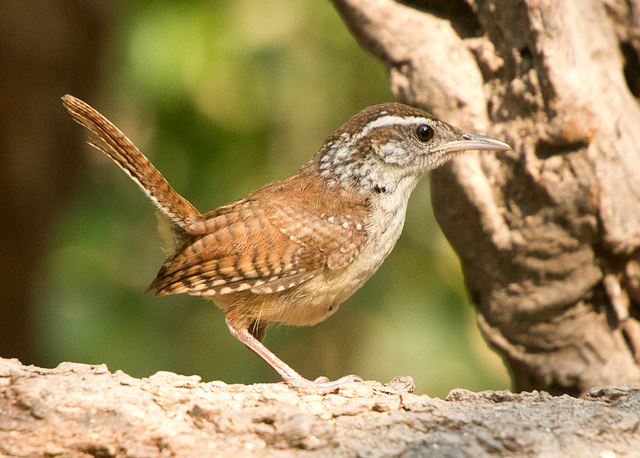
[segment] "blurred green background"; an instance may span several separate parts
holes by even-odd
[[[322,144],[325,137],[365,106],[393,100],[383,65],[360,49],[329,2],[302,2],[295,0],[146,1],[113,3],[105,16],[103,43],[95,49],[98,73],[92,90],[73,94],[87,101],[121,128],[164,174],[173,187],[203,212],[237,199],[268,181],[287,177],[308,159]],[[276,374],[227,332],[222,312],[205,299],[183,295],[157,298],[145,291],[164,259],[153,206],[133,182],[103,155],[86,146],[81,169],[70,185],[65,199],[59,201],[38,268],[33,312],[29,315],[37,363],[52,367],[63,361],[106,363],[111,371],[119,369],[139,378],[163,370],[233,383],[278,381]],[[441,397],[457,386],[473,390],[509,388],[509,381],[501,360],[487,348],[477,329],[474,312],[465,293],[459,263],[432,216],[427,177],[413,193],[403,237],[377,274],[327,321],[310,328],[274,327],[267,334],[265,345],[308,379],[324,375],[332,379],[351,373],[385,382],[398,375],[412,375],[418,392]],[[74,124],[71,136],[86,139],[86,130]],[[62,93],[49,94],[57,102]]]

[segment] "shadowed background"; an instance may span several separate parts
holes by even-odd
[[[64,361],[107,364],[110,370],[122,370],[134,376],[148,376],[160,370],[199,375],[208,380],[244,383],[278,381],[278,376],[227,332],[222,313],[209,301],[184,295],[155,298],[145,291],[164,259],[152,204],[126,175],[100,153],[80,144],[88,132],[73,123],[59,102],[66,91],[87,101],[122,129],[162,172],[174,188],[203,212],[239,198],[270,180],[283,179],[305,162],[322,144],[325,137],[365,106],[392,100],[384,68],[360,49],[328,2],[301,3],[294,0],[238,1],[114,2],[95,7],[78,2],[28,2],[0,7],[8,40],[2,40],[2,96],[7,106],[0,150],[10,163],[0,174],[4,203],[0,265],[3,270],[2,327],[7,330],[0,339],[0,355],[49,367]],[[459,264],[432,216],[427,177],[417,188],[410,202],[406,226],[398,245],[376,275],[328,320],[311,328],[274,327],[267,333],[266,345],[305,377],[355,375],[385,382],[397,375],[412,375],[420,392],[442,397],[455,386],[475,390],[508,388],[509,381],[499,358],[489,351],[480,336],[463,285]]]

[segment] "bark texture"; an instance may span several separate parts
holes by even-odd
[[[640,122],[639,92],[640,88],[640,0],[572,0],[557,2],[530,0],[462,0],[450,1],[332,0],[361,45],[387,65],[392,89],[399,101],[424,108],[464,130],[491,135],[510,143],[514,151],[496,154],[469,153],[433,173],[432,196],[437,219],[460,258],[469,290],[478,310],[478,322],[487,340],[501,353],[513,374],[516,390],[542,389],[554,393],[585,394],[591,387],[615,383],[640,384]]]
[[[342,388],[338,393],[324,396],[292,389],[281,384],[227,385],[221,382],[201,383],[199,376],[186,377],[162,371],[146,379],[135,379],[120,371],[111,374],[104,365],[93,366],[64,362],[54,370],[23,365],[17,360],[0,359],[0,456],[130,457],[195,456],[402,456],[579,456],[583,457],[632,456],[640,447],[639,421],[640,389],[620,386],[594,390],[584,399],[551,396],[543,392],[521,393],[452,391],[445,400],[414,395],[410,378],[399,378],[384,386],[376,382],[353,383]]]

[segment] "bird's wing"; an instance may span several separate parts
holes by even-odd
[[[305,205],[298,199],[283,195],[276,190],[268,194],[269,198],[257,198],[261,189],[248,198],[226,206],[205,215],[206,233],[188,236],[174,256],[167,260],[149,289],[156,289],[156,295],[183,293],[198,295],[228,294],[248,290],[256,294],[267,294],[288,289],[312,278],[323,269],[341,269],[353,261],[366,242],[366,234],[362,212],[352,215],[338,215],[316,205]]]

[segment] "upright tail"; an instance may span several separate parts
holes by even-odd
[[[66,94],[62,99],[64,105],[75,121],[91,130],[97,137],[89,139],[89,144],[103,152],[113,160],[140,186],[161,211],[167,215],[172,222],[188,233],[199,233],[203,228],[201,213],[188,201],[174,190],[162,175],[129,139],[113,124],[96,110],[81,100]]]

